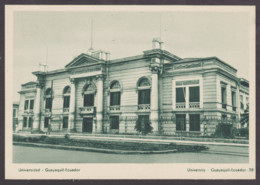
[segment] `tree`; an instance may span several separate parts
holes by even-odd
[[[149,120],[145,119],[138,119],[136,122],[135,128],[137,131],[142,133],[142,135],[145,135],[152,132],[153,127],[151,126],[151,122]]]
[[[246,123],[248,128],[249,124],[249,104],[247,104],[247,107],[243,114],[240,114],[240,120],[241,126],[244,126]]]

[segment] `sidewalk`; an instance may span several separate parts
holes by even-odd
[[[108,140],[112,141],[131,142],[155,143],[165,144],[172,143],[177,143],[190,145],[194,144],[199,145],[206,145],[225,146],[232,146],[245,147],[249,147],[248,140],[229,139],[215,138],[200,138],[178,137],[156,136],[149,136],[127,135],[95,134],[85,134],[71,133],[70,136],[71,138],[80,139],[108,141]],[[28,136],[35,136],[46,135],[44,134],[37,134],[19,133],[15,133],[13,134]],[[64,137],[64,134],[55,133],[51,133],[51,134],[47,136],[54,137]]]

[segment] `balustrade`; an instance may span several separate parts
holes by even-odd
[[[138,106],[138,110],[142,111],[149,110],[150,110],[150,104],[139,104]]]

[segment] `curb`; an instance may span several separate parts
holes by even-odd
[[[51,148],[55,149],[72,150],[80,151],[97,152],[103,153],[120,154],[160,154],[169,153],[173,153],[177,152],[177,149],[173,150],[169,150],[153,151],[136,151],[118,150],[104,149],[85,147],[68,146],[60,145],[42,144],[36,143],[18,142],[13,142],[13,145],[29,146],[36,147]]]
[[[158,142],[162,144],[165,143],[177,143],[189,145],[195,145],[193,144],[200,145],[206,145],[225,146],[230,146],[245,147],[249,147],[249,143],[245,143],[241,142],[242,143],[228,142],[223,142],[203,141],[198,141],[174,139],[162,139],[158,138],[154,139],[144,138],[140,138],[120,137],[109,137],[105,136],[85,135],[77,135],[71,134],[70,137],[74,139],[93,140],[105,140],[116,141],[133,142],[137,142],[154,143],[158,143]],[[46,135],[44,134],[16,134],[16,132],[14,135],[36,136],[37,136]],[[64,137],[64,135],[47,135],[50,137]]]

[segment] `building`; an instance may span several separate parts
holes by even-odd
[[[240,127],[239,120],[240,113],[248,102],[248,81],[237,78],[237,70],[217,57],[199,58],[181,58],[163,49],[161,40],[153,39],[153,49],[145,51],[141,55],[112,60],[109,59],[109,52],[97,51],[88,54],[82,53],[66,65],[64,69],[49,71],[37,71],[32,73],[37,77],[37,81],[23,84],[20,92],[19,126],[18,130],[42,131],[47,132],[49,128],[52,132],[105,133],[136,134],[135,126],[137,119],[146,122],[150,122],[153,128],[153,134],[198,136],[209,135],[214,133],[219,120]]]
[[[18,118],[19,104],[18,102],[14,102],[13,105],[13,131],[15,131],[17,126],[18,126]]]

